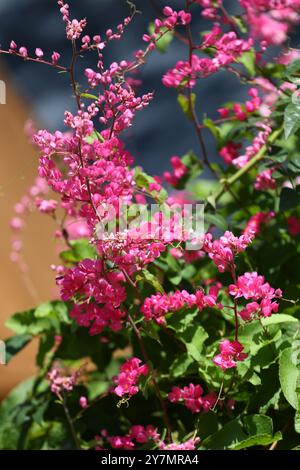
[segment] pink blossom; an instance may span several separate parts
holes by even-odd
[[[219,150],[219,154],[223,159],[226,164],[231,164],[233,160],[234,159],[238,157],[238,149],[242,146],[239,144],[237,144],[233,142],[228,142],[226,145]]]
[[[84,409],[88,407],[88,402],[86,397],[85,396],[81,396],[79,400],[79,404],[82,409]]]
[[[57,207],[57,201],[53,200],[43,200],[39,198],[37,198],[36,201],[36,205],[40,212],[46,214],[53,214],[55,211]]]
[[[53,52],[52,56],[51,57],[53,66],[54,64],[55,66],[58,62],[61,56],[60,55],[58,52]]]
[[[262,224],[268,224],[271,219],[275,216],[275,213],[272,211],[268,212],[258,212],[250,218],[243,232],[246,235],[251,235],[251,234],[255,236],[260,234]]]
[[[293,236],[297,236],[300,232],[300,218],[295,216],[290,216],[287,221],[288,225],[288,229],[289,233]]]
[[[141,360],[135,357],[129,359],[123,364],[121,366],[119,375],[113,380],[116,385],[113,391],[117,396],[122,397],[126,395],[130,397],[134,395],[139,391],[137,383],[140,376],[142,375],[146,376],[149,372],[149,368],[146,364],[142,364]]]
[[[42,58],[44,55],[44,51],[43,53],[42,49],[38,48],[35,49],[35,54],[37,57],[38,58]]]
[[[212,235],[209,233],[205,234],[203,242],[203,249],[214,262],[221,273],[233,267],[234,265],[234,257],[238,254],[246,249],[248,245],[252,242],[253,238],[253,233],[248,233],[244,234],[239,237],[235,237],[232,232],[226,231],[223,236],[219,239],[213,241]]]
[[[257,135],[254,139],[251,145],[247,147],[244,154],[234,159],[233,163],[236,167],[241,168],[245,166],[261,149],[267,142],[269,136],[272,131],[271,127],[267,124],[260,122],[255,125],[260,129]]]
[[[220,354],[214,357],[213,362],[223,370],[236,367],[236,363],[240,361],[244,361],[248,356],[243,351],[243,346],[236,340],[232,342],[228,340],[221,341],[219,346]]]
[[[161,294],[159,293],[146,298],[141,308],[141,311],[147,321],[154,319],[159,324],[166,324],[165,315],[170,312],[174,312],[186,308],[190,308],[197,307],[200,311],[207,307],[212,307],[216,305],[217,301],[217,293],[213,292],[206,296],[203,291],[198,290],[193,295],[184,290],[180,291],[178,290],[173,293],[165,294]]]
[[[212,392],[206,395],[203,395],[203,390],[201,386],[190,383],[189,385],[181,389],[178,387],[173,387],[171,392],[168,395],[169,400],[173,403],[177,403],[183,401],[185,406],[193,413],[199,413],[201,410],[206,411],[213,407],[216,402],[217,398],[216,394]]]
[[[168,172],[164,172],[163,176],[164,176],[165,181],[167,181],[171,186],[176,187],[180,181],[186,174],[188,171],[187,167],[184,165],[178,156],[172,156],[170,160],[173,169],[173,173]]]
[[[196,449],[196,445],[200,442],[200,438],[196,437],[197,438],[192,438],[187,441],[183,443],[177,444],[176,443],[166,444],[162,442],[160,442],[159,447],[160,450],[194,450]]]
[[[29,57],[28,56],[28,52],[26,47],[20,47],[19,52],[19,54],[25,58]]]
[[[107,435],[107,431],[103,430],[101,434],[102,437],[107,440],[110,445],[113,449],[131,450],[136,448],[136,444],[145,444],[150,441],[151,442],[158,443],[160,439],[160,434],[158,434],[157,430],[154,426],[150,425],[145,426],[139,425],[133,425],[125,436],[111,436]]]
[[[264,170],[264,171],[257,175],[254,186],[256,190],[258,190],[265,191],[269,189],[274,190],[276,187],[276,181],[272,176],[274,170],[273,168],[271,169]]]
[[[79,371],[75,371],[70,375],[64,375],[64,371],[59,367],[54,365],[48,374],[47,377],[50,382],[51,392],[60,397],[63,392],[71,392],[76,384],[79,375]]]

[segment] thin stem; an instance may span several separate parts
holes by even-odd
[[[76,43],[73,39],[72,43],[72,47],[73,53],[69,73],[70,71],[71,82],[78,109],[79,111],[81,108],[80,93],[78,93],[78,89],[75,76],[75,67],[78,55],[76,47]],[[98,220],[101,221],[93,200],[90,182],[88,178],[86,178],[87,191],[89,197],[89,201]],[[84,168],[84,161],[82,156],[81,147],[81,138],[78,145],[78,152],[82,168]]]
[[[187,93],[188,97],[189,109],[194,128],[195,128],[196,134],[199,142],[202,155],[203,162],[209,169],[215,177],[219,177],[218,176],[213,168],[212,168],[208,158],[208,155],[199,120],[193,102],[192,95],[192,91],[191,80],[188,81]],[[188,37],[189,61],[190,68],[192,71],[193,48],[194,50],[191,27],[189,23],[186,25],[187,39]],[[190,10],[190,4],[188,0],[186,0],[186,11],[189,12]]]
[[[65,396],[63,396],[61,402],[62,400],[62,404],[70,429],[74,442],[75,446],[77,450],[81,450],[81,446],[79,441],[77,435],[71,416],[67,405]]]
[[[152,381],[156,395],[160,404],[163,413],[163,417],[165,425],[167,429],[167,433],[168,441],[171,442],[171,427],[169,418],[166,405],[163,399],[157,382],[153,374],[152,377]],[[150,362],[149,357],[144,344],[143,339],[139,330],[136,326],[130,314],[128,314],[128,320],[131,325],[139,343],[140,347],[145,363],[149,364]]]
[[[234,309],[235,327],[235,341],[238,341],[238,332],[239,328],[238,313],[237,309],[238,309],[237,299],[235,297],[234,299]],[[236,284],[237,280],[234,264],[231,267],[231,273],[233,280],[234,284]]]
[[[41,64],[47,65],[57,69],[61,71],[68,72],[69,70],[67,67],[58,65],[59,64],[53,64],[52,62],[44,60],[39,58],[25,57],[21,54],[17,52],[13,51],[13,52],[2,50],[0,48],[0,54],[3,54],[15,56],[22,58],[24,61],[28,61]]]

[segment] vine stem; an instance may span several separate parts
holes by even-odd
[[[42,58],[25,57],[21,54],[17,52],[12,52],[0,49],[0,54],[10,55],[12,56],[16,56],[24,60],[24,61],[37,63],[47,65],[57,69],[63,72],[67,72],[70,71],[67,67],[56,64],[54,64],[51,62],[41,59]]]
[[[160,389],[154,375],[152,375],[152,381],[156,395],[160,404],[163,413],[163,417],[165,425],[167,429],[167,437],[169,442],[173,441],[171,440],[171,426],[168,414],[166,405],[162,397]],[[139,343],[140,347],[144,360],[148,364],[150,364],[149,356],[148,356],[142,336],[139,330],[135,324],[130,314],[128,314],[127,318],[132,327],[135,334]]]
[[[228,179],[223,179],[219,181],[221,185],[212,195],[213,199],[217,202],[228,189],[230,187],[234,184],[239,180],[262,160],[265,156],[268,150],[270,145],[271,145],[275,142],[282,132],[283,128],[281,127],[273,132],[270,136],[267,142],[249,162]]]
[[[192,89],[191,82],[189,79],[187,89],[189,108],[193,125],[195,129],[200,146],[202,157],[203,162],[209,169],[214,176],[218,178],[217,174],[210,164],[206,147],[202,132],[202,128],[199,121],[193,102],[192,95]],[[194,46],[193,41],[191,27],[189,22],[186,26],[187,37],[188,41],[189,57],[189,62],[190,68],[192,71],[192,62]],[[190,13],[190,4],[189,0],[186,0],[186,12]]]
[[[239,325],[237,307],[238,309],[237,301],[238,300],[234,298],[234,309],[235,327],[235,341],[238,341],[238,335]],[[234,284],[236,284],[237,280],[237,278],[234,265],[232,265],[231,269],[231,273],[233,280]]]
[[[81,450],[81,446],[78,438],[77,435],[69,410],[67,405],[65,396],[64,396],[60,398],[62,399],[61,400],[65,415],[70,428],[71,433],[74,441],[75,446],[77,450]]]
[[[81,108],[80,94],[78,92],[75,75],[75,67],[78,55],[76,47],[76,43],[74,39],[72,42],[72,51],[73,51],[71,63],[69,71],[71,80],[71,84],[77,104],[78,110],[82,109]],[[88,178],[86,178],[87,191],[89,197],[89,201],[96,216],[99,222],[101,221],[96,207],[93,200],[90,182]],[[82,155],[81,149],[82,139],[80,139],[78,146],[78,150],[80,161],[82,168],[84,168],[84,161]]]

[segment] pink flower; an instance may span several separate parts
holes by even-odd
[[[88,404],[87,398],[83,396],[81,396],[79,400],[79,404],[82,409],[83,409],[87,408]]]
[[[11,219],[10,223],[10,227],[15,231],[19,231],[24,227],[24,223],[22,219],[18,217],[15,217]]]
[[[275,216],[275,212],[269,211],[271,212],[259,212],[252,216],[249,220],[243,232],[245,235],[249,235],[253,234],[255,236],[260,234],[262,224],[266,224]]]
[[[62,369],[55,365],[54,365],[48,374],[47,377],[50,382],[50,386],[52,393],[60,397],[63,392],[71,392],[76,384],[79,375],[79,371],[75,371],[70,375],[65,375]]]
[[[169,172],[164,172],[163,176],[164,176],[165,181],[167,181],[171,186],[176,187],[180,181],[188,171],[187,167],[184,165],[178,156],[172,156],[170,160],[173,170],[173,175]]]
[[[269,189],[274,190],[276,187],[276,181],[272,176],[274,169],[268,169],[264,171],[257,175],[254,186],[256,190],[258,190],[265,191]]]
[[[139,390],[137,384],[139,377],[142,375],[146,376],[149,372],[149,368],[146,364],[142,364],[141,360],[135,357],[133,357],[125,362],[121,367],[119,375],[114,379],[116,386],[113,391],[117,396],[122,397],[126,395],[130,397],[136,394]]]
[[[233,142],[228,142],[226,145],[219,150],[219,154],[223,159],[226,164],[231,164],[233,160],[234,159],[238,157],[238,149],[242,146],[239,144],[237,144]]]
[[[146,298],[141,308],[141,311],[147,321],[154,319],[156,323],[164,325],[166,322],[165,315],[170,312],[175,312],[184,308],[190,308],[197,307],[200,311],[207,307],[212,307],[216,305],[217,301],[217,292],[213,291],[208,295],[205,295],[203,291],[198,290],[193,295],[184,290],[180,291],[178,290],[173,293],[165,294],[161,294],[159,293]]]
[[[54,64],[55,66],[58,62],[61,56],[60,55],[58,52],[53,52],[52,56],[51,57],[53,66]]]
[[[247,272],[243,275],[238,277],[237,283],[229,286],[229,291],[236,299],[242,297],[249,301],[251,299],[255,301],[246,305],[246,307],[238,314],[245,320],[251,320],[256,315],[266,317],[278,312],[279,307],[277,302],[273,301],[273,299],[280,298],[282,297],[282,293],[280,289],[275,289],[271,287],[269,283],[265,282],[264,276],[260,276],[255,272],[251,273]],[[260,305],[256,302],[260,300]]]
[[[41,213],[48,214],[53,214],[55,211],[57,207],[57,201],[53,200],[43,200],[39,198],[37,198],[36,201],[36,205]]]
[[[164,442],[160,442],[159,447],[160,450],[195,450],[196,448],[195,446],[200,442],[200,438],[196,437],[197,438],[192,438],[187,441],[183,443],[177,444],[176,443],[166,444]]]
[[[155,443],[159,442],[160,436],[157,432],[157,429],[150,425],[145,426],[139,425],[133,425],[125,436],[108,436],[106,430],[101,431],[101,436],[106,439],[113,449],[118,449],[131,450],[136,448],[136,443],[141,444],[145,444],[150,441],[155,442]]]
[[[287,221],[288,225],[288,229],[289,233],[293,236],[297,236],[300,232],[300,218],[295,216],[290,216]]]
[[[267,124],[260,122],[255,125],[260,129],[257,135],[254,139],[251,145],[246,148],[244,155],[235,158],[232,163],[237,167],[240,168],[244,167],[259,151],[266,143],[270,134],[272,131],[271,127]]]
[[[26,47],[20,47],[19,52],[19,53],[22,57],[27,58],[28,56],[28,52]]]
[[[173,403],[177,403],[183,401],[186,407],[193,413],[198,413],[202,410],[206,412],[214,406],[216,402],[217,398],[216,394],[212,392],[208,393],[207,395],[203,395],[203,390],[201,386],[190,383],[189,385],[181,389],[178,387],[173,387],[171,392],[168,395],[169,400]]]
[[[243,346],[237,341],[230,342],[229,340],[222,340],[219,346],[220,354],[214,357],[213,362],[223,370],[236,367],[236,363],[239,361],[243,361],[249,356],[245,353],[243,353]]]
[[[252,241],[254,237],[252,233],[243,234],[239,237],[235,237],[232,232],[226,231],[222,237],[218,240],[213,241],[212,236],[210,233],[205,234],[203,242],[203,249],[214,262],[220,272],[224,272],[234,266],[234,257],[239,253],[245,250]]]
[[[35,49],[35,54],[37,57],[38,58],[42,58],[44,55],[44,51],[43,53],[42,49],[38,48]]]

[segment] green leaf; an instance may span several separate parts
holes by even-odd
[[[98,100],[99,98],[100,97],[89,93],[81,93],[80,97],[81,96],[83,98],[85,98],[94,100]]]
[[[219,146],[221,141],[221,132],[220,130],[214,123],[211,118],[205,118],[203,121],[203,125],[211,132],[213,136],[216,140],[217,141],[217,145]]]
[[[181,93],[177,96],[177,101],[183,112],[188,118],[188,119],[192,120],[192,111],[190,107],[190,102],[189,98],[185,95]],[[196,94],[192,93],[191,94],[191,104],[193,108],[195,106],[196,98]]]
[[[293,358],[296,351],[292,348],[287,348],[281,352],[279,363],[279,378],[283,393],[286,399],[293,408],[297,410],[299,406],[299,402],[297,393],[297,389],[300,376],[300,372],[294,363]]]
[[[202,348],[203,350],[204,343],[209,336],[205,330],[202,326],[198,326],[190,325],[182,334],[178,335],[182,341],[186,344],[187,351],[190,356],[196,361],[200,362],[202,358],[201,354]]]
[[[17,335],[5,340],[5,353],[6,351],[5,360],[6,364],[8,364],[13,357],[18,353],[31,341],[32,337],[31,335],[25,334],[20,334],[22,335]]]
[[[6,322],[6,326],[19,335],[27,334],[29,335],[36,336],[44,332],[51,331],[60,332],[62,324],[70,324],[71,321],[68,315],[68,307],[64,302],[58,301],[53,301],[42,304],[35,310],[31,310],[15,314]]]
[[[72,249],[61,252],[60,256],[64,262],[77,263],[85,259],[96,259],[97,253],[95,247],[89,243],[88,239],[79,239],[77,240],[72,240],[69,242]]]
[[[164,291],[163,287],[156,276],[146,269],[145,268],[142,272],[142,274],[138,274],[136,277],[136,281],[145,281],[149,284],[154,288],[156,292],[164,293]]]
[[[221,450],[228,449],[247,439],[247,435],[244,431],[243,427],[238,419],[234,419],[228,423],[223,426],[222,429],[211,435],[202,442],[202,447],[209,450]]]
[[[299,206],[300,204],[300,195],[296,190],[289,188],[284,187],[281,192],[280,197],[280,211],[285,211],[293,209]]]
[[[254,50],[251,50],[246,52],[238,59],[238,63],[239,62],[244,65],[244,66],[250,75],[251,76],[255,76],[256,70],[256,65],[255,67],[256,59],[256,54]]]
[[[220,430],[216,433],[210,436],[202,442],[202,446],[207,449],[212,450],[221,450],[225,449],[234,450],[239,450],[250,447],[257,446],[265,446],[281,439],[281,434],[277,433],[273,436],[273,425],[272,420],[269,416],[257,415],[252,415],[246,416],[241,420],[237,418],[227,424]]]
[[[290,136],[290,135],[294,134],[299,130],[300,126],[300,104],[298,104],[290,103],[286,108],[284,114],[284,127],[285,137],[287,140]]]
[[[170,368],[170,374],[174,377],[180,377],[184,375],[191,364],[193,364],[194,361],[190,354],[184,353],[182,353],[173,363]]]
[[[218,214],[205,213],[205,222],[207,222],[219,228],[223,231],[229,230],[228,229],[228,224],[225,218]]]
[[[146,334],[148,336],[156,341],[161,344],[161,341],[159,335],[159,329],[158,325],[154,324],[154,322],[150,321],[143,323],[143,330]]]
[[[164,53],[166,52],[168,47],[172,41],[174,36],[174,35],[173,31],[168,30],[165,28],[161,30],[164,33],[162,37],[156,42],[156,46],[159,52]],[[149,24],[148,30],[150,35],[154,33],[154,31],[155,27],[153,22]]]
[[[104,138],[98,131],[94,130],[89,136],[85,138],[86,142],[89,144],[94,144],[92,143],[96,140],[100,140],[98,141],[103,142],[106,140]],[[89,96],[93,96],[95,95],[91,95]]]

